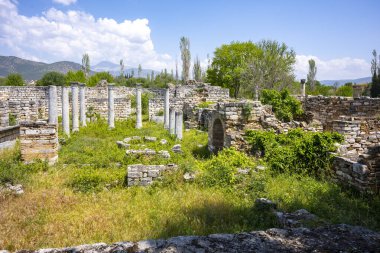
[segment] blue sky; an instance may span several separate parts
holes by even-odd
[[[273,39],[285,43],[297,52],[297,63],[294,70],[298,78],[304,76],[307,70],[307,60],[311,58],[316,59],[318,70],[317,79],[338,79],[370,76],[370,67],[371,53],[374,48],[380,50],[379,14],[380,0],[338,0],[300,1],[294,0],[240,1],[212,0],[206,1],[194,0],[190,1],[180,0],[137,0],[123,1],[111,0],[105,1],[83,0],[21,0],[17,2],[9,0],[0,0],[0,5],[9,9],[6,13],[14,13],[9,17],[0,11],[0,22],[9,26],[0,25],[0,54],[17,56],[50,62],[61,60],[72,60],[80,63],[81,53],[88,52],[94,64],[102,60],[108,60],[117,63],[122,57],[128,66],[135,66],[140,63],[144,67],[157,69],[166,68],[173,69],[176,55],[180,63],[179,38],[184,35],[190,38],[192,57],[198,55],[205,66],[207,53],[211,55],[217,46],[234,41]],[[21,22],[10,21],[11,16]],[[41,40],[50,42],[38,44]]]

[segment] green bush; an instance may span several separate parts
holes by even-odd
[[[196,106],[199,108],[209,108],[210,105],[215,104],[214,102],[206,101],[200,103]]]
[[[200,164],[200,169],[202,170],[201,183],[207,186],[213,186],[228,187],[232,185],[236,182],[237,178],[237,170],[240,168],[253,168],[255,164],[253,160],[244,153],[237,151],[232,148],[224,149],[216,155],[211,157],[211,159],[206,161],[202,164]]]
[[[12,114],[9,114],[8,117],[9,122],[9,126],[15,126],[17,123],[17,119],[16,115]]]
[[[38,80],[37,85],[42,86],[56,85],[57,86],[65,86],[66,82],[66,78],[64,74],[63,74],[59,72],[53,71],[45,74],[44,75],[42,78],[43,79]]]
[[[141,98],[142,110],[142,114],[144,115],[148,115],[149,113],[149,99],[150,99],[154,96],[150,93],[142,93]],[[132,108],[136,108],[136,97],[135,95],[131,95],[130,97],[131,101],[131,106]]]
[[[69,179],[67,185],[77,192],[81,192],[85,193],[90,192],[97,192],[102,190],[105,188],[110,189],[122,185],[125,175],[125,169],[94,169],[90,167],[91,168],[81,168],[75,171]],[[113,170],[109,172],[108,170]]]
[[[12,149],[8,149],[4,151],[0,152],[0,185],[5,183],[9,183],[14,184],[23,183],[28,180],[31,174],[40,171],[46,171],[48,167],[47,163],[41,161],[37,161],[34,163],[26,165],[21,160],[20,150],[17,144],[16,147]]]
[[[340,96],[351,97],[353,96],[353,89],[352,85],[346,85],[339,87],[336,91],[336,96]]]
[[[108,83],[113,83],[114,81],[114,77],[108,72],[97,72],[97,73],[93,75],[89,78],[88,78],[87,82],[87,86],[88,86],[92,87],[97,85],[101,80],[107,80]]]
[[[286,88],[280,92],[273,90],[264,89],[262,91],[260,99],[263,104],[271,105],[274,112],[277,118],[282,121],[288,122],[292,120],[296,117],[302,116],[303,112],[301,102],[295,98],[290,96],[289,92]]]
[[[287,134],[276,134],[273,132],[248,130],[246,133],[246,139],[251,146],[251,151],[257,155],[262,156],[274,172],[287,172],[301,174],[306,173],[306,174],[320,178],[327,176],[330,172],[331,159],[333,158],[332,152],[336,150],[334,143],[343,141],[343,138],[340,134],[327,132],[319,133],[306,132],[300,129],[290,130]]]
[[[22,75],[17,73],[12,73],[8,75],[5,80],[5,85],[8,86],[22,86],[24,85],[24,81]]]

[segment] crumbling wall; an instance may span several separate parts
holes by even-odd
[[[20,122],[20,136],[21,158],[25,163],[30,163],[37,159],[41,160],[46,161],[50,164],[54,164],[58,159],[58,129],[56,124],[49,124],[43,121],[38,121],[34,122]]]
[[[16,140],[19,136],[20,131],[20,127],[18,126],[8,126],[10,127],[0,128],[0,149],[5,148],[7,148],[13,146],[16,142]]]

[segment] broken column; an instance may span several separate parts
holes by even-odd
[[[301,82],[301,96],[304,97],[306,96],[306,88],[305,84],[306,80],[305,79],[301,79],[300,84]]]
[[[57,87],[53,85],[50,85],[49,88],[49,105],[48,110],[49,114],[48,123],[51,124],[56,124],[58,123],[57,104]]]
[[[138,129],[142,128],[142,112],[141,95],[141,86],[138,84],[136,88],[136,129]]]
[[[80,121],[82,126],[86,126],[86,112],[85,95],[85,84],[83,83],[81,83],[79,87],[79,95],[80,113]]]
[[[63,131],[66,135],[70,135],[70,128],[69,109],[69,88],[63,86],[62,89],[62,125]]]
[[[173,135],[175,134],[175,112],[174,108],[170,108],[169,111],[169,133]]]
[[[169,97],[170,93],[169,89],[167,89],[165,90],[164,103],[164,127],[165,129],[169,129],[169,103],[170,103],[169,101]]]
[[[78,83],[71,83],[72,95],[72,132],[79,131],[79,117],[78,98]]]
[[[114,86],[113,84],[109,84],[108,87],[108,124],[109,128],[115,128],[114,119]]]
[[[183,122],[183,112],[181,111],[177,112],[175,112],[175,134],[177,139],[182,140],[183,132],[182,134]]]

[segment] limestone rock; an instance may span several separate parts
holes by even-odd
[[[181,144],[177,144],[172,147],[172,151],[175,153],[182,153]]]
[[[161,145],[166,145],[167,144],[167,140],[165,139],[161,139],[160,142]]]
[[[255,207],[259,208],[260,209],[268,210],[275,209],[277,208],[277,204],[270,200],[265,198],[259,198],[255,200]]]
[[[171,157],[169,152],[165,150],[162,150],[157,153],[159,154],[164,158],[169,159]]]
[[[144,139],[144,141],[153,142],[157,141],[157,137],[145,136]]]
[[[20,195],[24,194],[23,186],[20,184],[13,185],[9,183],[5,183],[4,187],[0,186],[0,191],[7,192],[16,195]]]
[[[186,172],[183,176],[184,180],[187,181],[194,181],[196,176],[195,173],[190,172]]]

